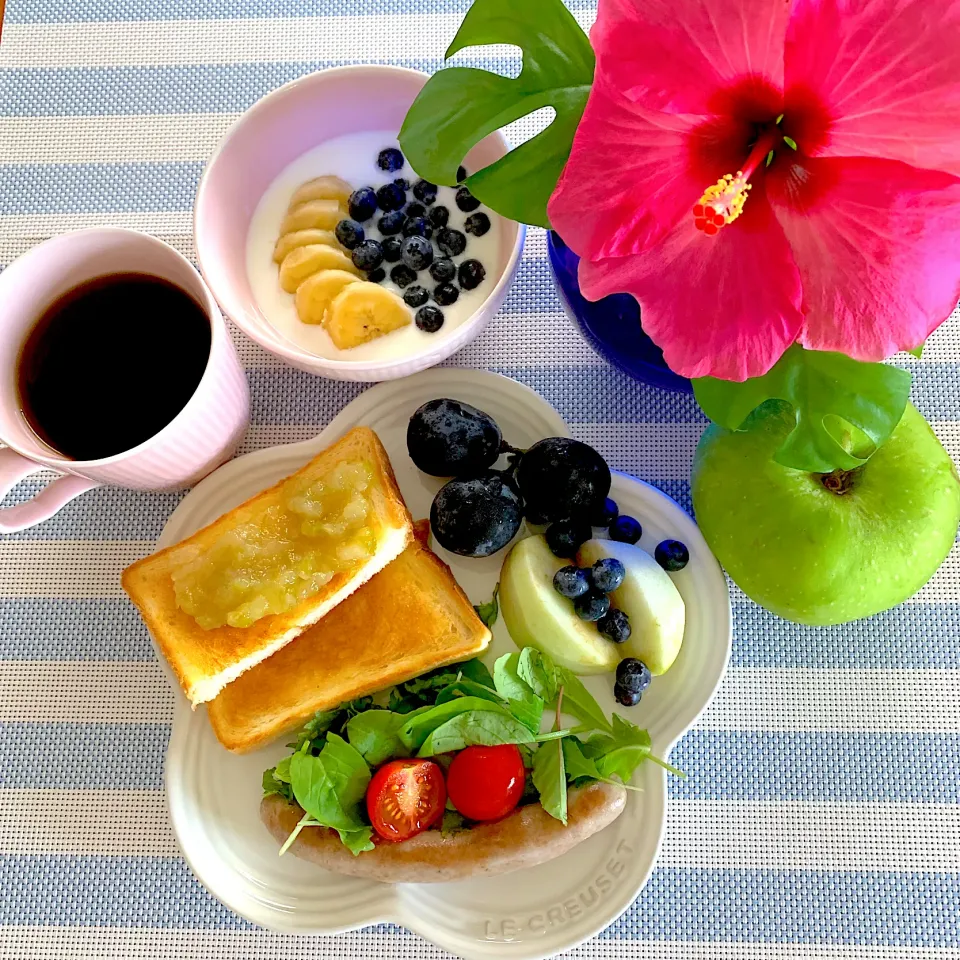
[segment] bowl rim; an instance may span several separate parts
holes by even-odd
[[[354,360],[324,357],[307,352],[280,335],[265,335],[260,329],[252,329],[243,313],[238,317],[225,306],[218,295],[218,283],[204,265],[201,216],[210,182],[231,142],[253,117],[272,108],[274,104],[295,87],[310,85],[332,77],[362,72],[402,75],[429,79],[430,75],[421,70],[385,64],[353,64],[320,69],[293,79],[266,94],[249,107],[230,125],[205,165],[196,193],[192,215],[193,236],[198,268],[204,281],[223,312],[245,334],[269,352],[301,367],[308,366],[319,372],[340,370],[358,374],[366,372],[401,375],[418,359],[434,354],[433,363],[437,363],[461,349],[477,335],[492,317],[484,310],[490,302],[505,296],[505,289],[513,280],[525,243],[526,225],[517,221],[517,234],[508,258],[496,284],[472,314],[462,321],[452,334],[436,346],[429,346],[423,350],[383,360]],[[508,153],[511,146],[500,130],[490,133]]]

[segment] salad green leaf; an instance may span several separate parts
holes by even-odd
[[[506,712],[479,711],[471,710],[454,716],[433,730],[427,737],[418,751],[418,757],[427,757],[449,752],[462,750],[468,746],[481,745],[490,746],[513,743],[532,743],[535,737],[525,725]]]
[[[503,706],[482,698],[467,696],[448,701],[424,711],[408,716],[398,730],[400,739],[409,750],[416,751],[421,748],[429,735],[436,729],[457,715],[467,713],[494,712],[504,716],[510,716]]]
[[[775,462],[791,468],[825,474],[837,469],[851,470],[864,464],[871,454],[887,440],[903,414],[910,390],[911,374],[906,370],[880,363],[860,362],[840,353],[807,350],[794,343],[765,375],[734,383],[709,377],[693,380],[695,396],[704,413],[717,424],[734,431],[742,428],[750,414],[765,402],[778,399],[792,405],[797,425],[774,455]],[[863,450],[859,432],[872,448]]]
[[[471,148],[488,134],[543,107],[552,106],[557,115],[547,128],[496,162],[470,175],[465,182],[473,194],[489,207],[508,218],[549,228],[546,206],[566,162],[593,80],[595,60],[588,38],[561,0],[474,0],[446,54],[448,58],[464,48],[490,44],[514,44],[523,50],[522,70],[516,79],[473,68],[450,67],[437,72],[425,85],[406,116],[398,139],[405,155],[418,174],[435,183],[455,184],[457,168]]]
[[[282,780],[276,776],[275,768],[271,768],[264,771],[262,778],[262,786],[264,795],[267,796],[274,794],[278,794],[288,801],[294,800],[293,796],[292,789],[289,783]]]
[[[399,736],[399,728],[407,719],[405,715],[385,710],[370,710],[364,713],[357,714],[348,721],[345,728],[349,742],[372,768],[390,759],[408,756],[410,755]]]
[[[538,696],[549,706],[556,702],[562,679],[561,671],[548,655],[532,647],[526,647],[520,653],[517,669],[518,675],[531,689]]]
[[[646,759],[651,756],[651,739],[648,732],[639,728],[615,713],[613,717],[612,734],[591,737],[583,746],[583,754],[588,758],[593,760],[599,773],[602,778],[618,777],[625,783],[629,783],[637,767]]]
[[[564,691],[562,707],[564,712],[574,716],[584,724],[601,731],[610,731],[611,727],[606,715],[595,699],[588,691],[580,679],[568,669],[560,667],[559,672],[559,679]]]
[[[494,681],[498,693],[508,701],[508,708],[512,714],[534,733],[539,732],[544,706],[544,700],[535,694],[528,684],[519,677],[519,653],[511,653],[501,657],[496,661],[494,669]]]
[[[301,750],[291,756],[290,767],[291,786],[297,802],[314,823],[337,830],[343,842],[355,853],[372,848],[372,830],[361,818],[361,805],[371,776],[367,764],[357,750],[336,734],[328,734],[326,743],[318,757]]]
[[[304,726],[298,733],[296,740],[288,745],[298,750],[306,743],[323,739],[326,734],[336,723],[343,714],[344,709],[341,705],[333,709],[317,712]]]
[[[533,782],[540,795],[541,804],[547,813],[565,824],[567,823],[567,795],[563,740],[556,740],[540,746],[534,755],[532,775]]]
[[[585,778],[600,780],[601,775],[594,761],[584,755],[581,741],[575,737],[568,737],[559,741],[562,747],[564,763],[567,780],[571,782]]]
[[[444,813],[441,824],[441,834],[445,839],[469,828],[466,820],[458,811],[448,809]]]
[[[498,600],[499,582],[495,587],[490,601],[474,606],[479,618],[487,627],[492,629],[498,618],[499,610]]]
[[[437,705],[466,696],[478,697],[496,703],[501,703],[503,699],[494,689],[463,677],[440,690],[436,700]]]

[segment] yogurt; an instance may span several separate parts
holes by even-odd
[[[265,318],[281,336],[318,357],[341,360],[380,360],[398,358],[422,352],[449,335],[478,309],[499,281],[502,262],[500,218],[484,206],[479,207],[491,220],[491,229],[480,238],[468,234],[466,248],[460,256],[452,258],[457,265],[465,259],[478,259],[487,271],[484,280],[473,291],[462,290],[455,304],[440,307],[445,317],[443,328],[433,334],[421,331],[414,323],[351,349],[338,349],[322,326],[302,323],[297,315],[294,296],[285,292],[279,284],[278,266],[273,260],[273,252],[291,197],[300,185],[317,176],[335,174],[356,188],[367,186],[376,188],[401,176],[414,184],[419,178],[407,163],[402,169],[388,174],[376,166],[377,155],[386,147],[399,147],[395,134],[386,130],[344,135],[325,142],[288,165],[266,190],[253,215],[247,239],[247,273],[254,299]],[[454,187],[439,186],[436,204],[446,206],[450,212],[448,226],[463,232],[467,214],[456,207]],[[383,212],[363,224],[367,239],[383,239],[376,225]],[[402,296],[402,290],[390,281],[389,273],[394,264],[382,263],[388,277],[380,284]],[[416,282],[432,290],[437,285],[427,271],[421,271]],[[442,256],[433,242],[435,257]],[[415,201],[411,191],[409,201]]]

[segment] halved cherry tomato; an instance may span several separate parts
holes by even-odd
[[[403,759],[385,763],[373,776],[366,792],[367,811],[373,828],[381,838],[392,841],[406,840],[424,831],[442,817],[446,801],[446,791],[442,770],[436,763],[428,760]]]
[[[493,746],[471,746],[464,749],[454,759],[447,773],[447,790],[456,809],[466,818],[479,821],[497,820],[509,814],[517,805],[524,791],[526,773],[519,749],[513,744]]]

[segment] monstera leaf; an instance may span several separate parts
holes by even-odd
[[[479,68],[445,67],[428,81],[408,113],[399,136],[402,149],[416,172],[430,182],[455,184],[457,170],[469,150],[486,135],[541,108],[552,105],[557,115],[547,128],[488,167],[472,173],[465,182],[473,194],[496,212],[520,222],[548,227],[546,207],[569,153],[592,84],[595,61],[588,39],[561,0],[475,0],[445,56],[449,58],[466,47],[493,44],[513,44],[523,49],[523,67],[518,78],[506,78]]]
[[[796,416],[796,426],[773,458],[787,467],[828,474],[836,469],[851,470],[863,464],[872,452],[857,448],[856,439],[864,439],[846,425],[861,431],[875,448],[887,440],[902,416],[909,394],[911,375],[907,371],[880,363],[860,362],[839,353],[805,350],[793,344],[767,374],[738,383],[708,377],[694,380],[695,397],[705,413],[712,421],[732,430],[738,430],[752,411],[770,399],[789,401]]]

